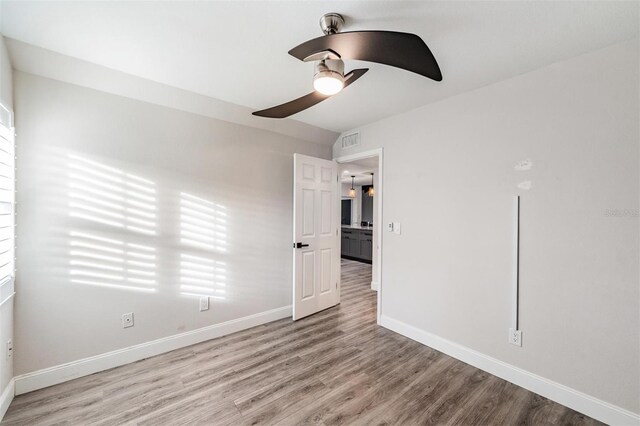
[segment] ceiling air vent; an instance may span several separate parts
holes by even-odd
[[[359,132],[355,132],[353,133],[347,134],[342,136],[341,139],[341,146],[343,150],[346,149],[361,145],[360,144],[360,137]]]

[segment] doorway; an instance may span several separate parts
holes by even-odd
[[[292,316],[295,321],[340,304],[342,276],[352,284],[354,276],[349,276],[349,271],[355,271],[357,286],[349,289],[349,294],[369,292],[369,300],[375,301],[375,318],[379,325],[381,316],[382,271],[381,267],[382,249],[382,203],[383,163],[382,149],[332,160],[328,160],[294,153],[293,218],[293,289]],[[344,203],[345,212],[340,211]]]
[[[341,269],[341,280],[342,284],[357,283],[361,286],[368,285],[371,290],[377,292],[377,312],[376,317],[379,324],[381,313],[381,298],[382,284],[381,280],[382,230],[382,149],[351,155],[337,158],[340,186],[339,190],[341,226],[340,245]]]

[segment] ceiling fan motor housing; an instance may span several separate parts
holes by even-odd
[[[329,35],[339,33],[342,28],[344,24],[344,19],[341,14],[335,13],[327,13],[320,18],[320,26],[322,30],[325,35]]]
[[[325,77],[329,77],[337,78],[343,81],[344,77],[344,61],[337,59],[339,60],[322,60],[315,63],[314,72],[314,78]]]

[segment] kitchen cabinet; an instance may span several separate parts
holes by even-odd
[[[373,248],[372,235],[372,229],[363,228],[342,227],[341,246],[341,257],[368,263],[372,263],[372,252]]]
[[[373,246],[372,242],[372,238],[370,235],[368,238],[364,238],[359,241],[360,243],[360,258],[366,261],[371,262],[372,260],[372,250]]]

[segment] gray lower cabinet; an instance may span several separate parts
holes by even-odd
[[[349,236],[345,236],[343,232],[341,239],[341,255],[348,255],[349,252],[350,254],[350,240]]]
[[[370,237],[366,239],[364,238],[360,240],[360,257],[364,260],[372,261],[372,239],[370,235]]]
[[[357,252],[355,243],[357,240],[357,235],[354,235],[354,231],[342,229],[341,246],[341,254],[344,256],[352,256]]]
[[[349,247],[348,251],[349,255],[356,257],[358,257],[360,252],[359,245],[359,241],[356,234],[356,236],[352,237],[348,239]]]
[[[341,256],[350,259],[371,263],[372,259],[372,250],[373,246],[372,239],[372,231],[353,228],[342,228],[341,247]]]

